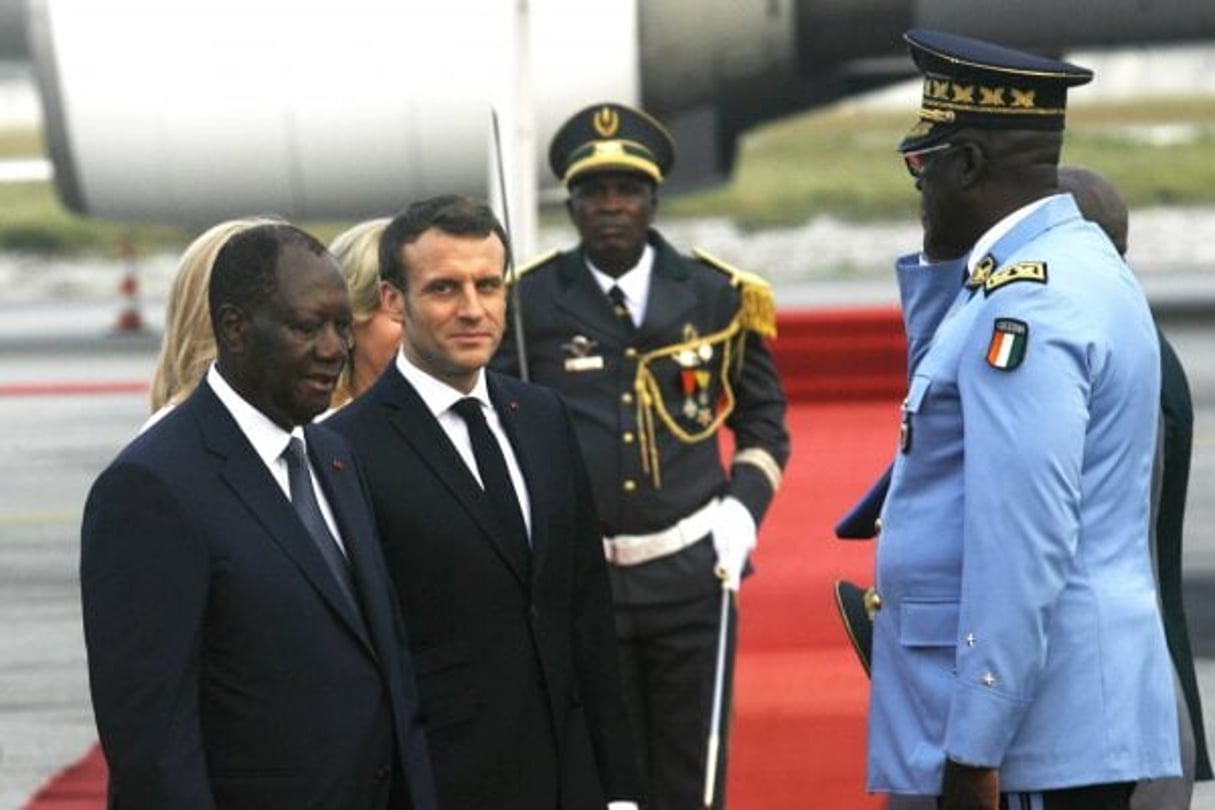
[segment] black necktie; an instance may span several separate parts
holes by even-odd
[[[510,478],[505,458],[499,443],[487,424],[480,401],[472,397],[459,400],[451,407],[467,424],[474,455],[485,492],[489,499],[504,534],[516,552],[522,552],[521,561],[527,561],[529,553],[529,542],[517,495]]]
[[[288,466],[289,487],[292,504],[342,591],[358,613],[358,603],[354,595],[354,589],[348,561],[325,521],[314,492],[303,442],[293,435],[282,455]]]
[[[635,324],[631,316],[624,293],[618,285],[612,285],[609,289],[607,294],[613,305],[613,312],[624,324],[630,328],[634,328]]]

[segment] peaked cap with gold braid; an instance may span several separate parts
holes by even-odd
[[[900,152],[916,151],[946,141],[949,135],[962,128],[1003,129],[1063,130],[1067,88],[1088,83],[1093,77],[1092,71],[1076,65],[1004,47],[984,41],[942,32],[916,29],[907,32],[904,37],[916,66],[924,76],[922,103],[918,120],[898,146]]]
[[[576,113],[561,126],[551,141],[549,152],[550,167],[558,179],[568,187],[576,178],[591,172],[615,170],[639,173],[657,184],[662,182],[673,164],[675,157],[674,141],[664,126],[645,112],[618,103],[604,102],[587,107]]]

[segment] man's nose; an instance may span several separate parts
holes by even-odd
[[[611,210],[617,210],[622,207],[626,199],[626,195],[618,189],[607,189],[602,197],[602,207]]]
[[[458,313],[460,317],[471,320],[478,319],[484,314],[484,305],[476,285],[471,283],[462,287],[459,302]]]

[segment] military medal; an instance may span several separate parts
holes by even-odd
[[[697,386],[697,402],[698,406],[695,418],[700,425],[706,426],[712,422],[713,415],[709,400],[709,385],[713,376],[706,370],[695,370],[695,375]]]
[[[684,399],[682,407],[682,412],[685,417],[689,419],[695,419],[697,412],[697,405],[695,400],[695,396],[697,385],[695,370],[688,368],[682,368],[680,372],[680,376]]]
[[[689,420],[693,420],[702,425],[711,424],[713,416],[709,395],[712,373],[701,367],[712,359],[714,351],[712,345],[707,342],[696,343],[700,335],[693,324],[686,324],[683,333],[684,342],[688,345],[674,354],[673,358],[680,367],[680,379],[684,400],[681,407],[682,414]]]

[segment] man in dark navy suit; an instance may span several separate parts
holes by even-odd
[[[425,740],[418,719],[412,666],[357,463],[340,437],[308,422],[326,408],[350,342],[351,311],[345,285],[335,261],[315,239],[287,224],[267,224],[232,237],[217,256],[208,293],[219,358],[192,396],[125,449],[95,482],[85,509],[80,570],[91,689],[96,719],[110,775],[109,806],[141,809],[246,808],[437,809]]]
[[[380,244],[380,269],[386,301],[403,324],[403,349],[376,384],[331,419],[334,428],[348,437],[365,466],[388,566],[398,588],[418,670],[423,719],[432,752],[439,798],[445,810],[625,810],[638,795],[620,686],[607,573],[589,480],[567,412],[555,392],[484,370],[502,338],[505,312],[504,273],[509,248],[505,232],[484,202],[444,195],[412,205],[388,224]]]

